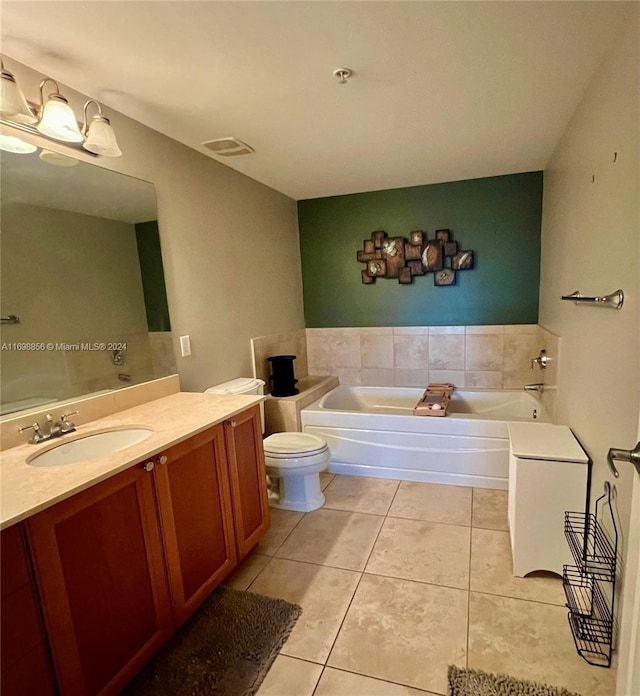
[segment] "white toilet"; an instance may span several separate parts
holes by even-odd
[[[325,501],[320,484],[319,473],[328,467],[330,460],[330,451],[326,442],[321,437],[299,432],[282,432],[268,436],[263,442],[269,493],[269,503],[271,507],[305,512],[314,510],[322,506]],[[264,381],[254,378],[238,378],[206,389],[205,393],[230,394],[264,394]],[[263,434],[265,429],[263,404],[260,404]]]

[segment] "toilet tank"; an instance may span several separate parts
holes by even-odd
[[[223,394],[230,394],[249,395],[251,394],[260,395],[264,394],[264,389],[265,383],[262,379],[241,377],[207,388],[204,393]],[[263,435],[265,430],[264,402],[260,402],[260,408],[261,422]]]

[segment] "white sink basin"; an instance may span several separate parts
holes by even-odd
[[[153,430],[140,426],[104,432],[93,433],[83,437],[68,441],[63,440],[56,446],[29,457],[26,462],[33,466],[56,466],[77,463],[103,456],[125,449],[146,439],[152,434]]]

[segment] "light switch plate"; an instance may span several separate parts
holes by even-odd
[[[180,337],[180,341],[181,357],[187,357],[191,355],[191,351],[190,336],[186,335]]]

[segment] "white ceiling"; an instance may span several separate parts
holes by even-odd
[[[629,7],[625,2],[391,2],[265,2],[233,1],[19,2],[2,0],[2,52],[206,154],[201,141],[233,135],[255,147],[255,154],[233,158],[214,158],[294,198],[301,199],[543,169]],[[339,85],[331,72],[345,65],[355,72],[348,84]]]

